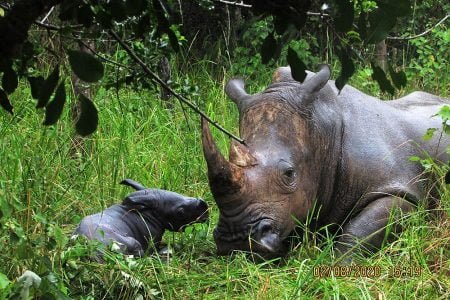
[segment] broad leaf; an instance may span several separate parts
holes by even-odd
[[[445,105],[443,106],[442,106],[437,114],[438,115],[446,122],[446,121],[450,120],[450,107],[449,105]]]
[[[367,38],[366,42],[369,44],[376,44],[385,39],[388,35],[390,30],[395,26],[396,22],[396,18],[395,16],[380,9],[376,9],[378,10],[369,15],[370,26],[367,33]]]
[[[46,106],[49,100],[55,89],[59,79],[59,65],[56,65],[53,71],[43,83],[43,84],[38,94],[38,102],[36,108],[42,108]]]
[[[287,60],[291,68],[292,77],[297,81],[302,82],[305,80],[307,74],[306,73],[306,66],[303,62],[298,56],[296,52],[290,47],[289,47],[287,56]]]
[[[13,114],[13,108],[10,102],[6,93],[0,88],[0,104],[2,107],[4,109],[11,114]]]
[[[115,21],[119,22],[124,21],[127,17],[127,9],[126,4],[124,0],[110,0],[108,4],[109,11],[114,19]]]
[[[6,275],[0,272],[0,290],[3,290],[4,289],[11,283]]]
[[[39,95],[45,81],[45,80],[42,76],[38,76],[36,77],[29,77],[27,78],[30,84],[32,97],[35,99],[39,99]]]
[[[3,75],[2,82],[2,86],[4,90],[7,94],[9,94],[13,93],[16,89],[18,85],[18,78],[16,73],[12,68],[8,68],[4,73]]]
[[[55,93],[55,95],[52,101],[46,106],[45,115],[45,119],[43,125],[53,125],[57,122],[61,115],[66,101],[66,94],[65,90],[64,81],[62,81],[59,85]]]
[[[393,66],[389,65],[389,70],[390,76],[394,84],[397,89],[400,89],[406,86],[407,80],[406,75],[403,71],[395,72],[392,67]]]
[[[289,19],[283,16],[274,16],[274,20],[273,22],[275,30],[277,34],[281,35],[287,30],[289,23]]]
[[[364,12],[360,12],[359,18],[358,21],[358,32],[362,40],[366,40],[367,34],[367,13]]]
[[[69,62],[74,73],[82,80],[86,82],[96,82],[102,78],[104,74],[104,67],[102,63],[96,58],[92,55],[88,53],[77,50],[68,50],[69,58]]]
[[[394,89],[390,82],[387,78],[385,72],[378,66],[377,66],[373,63],[371,63],[373,72],[372,77],[375,81],[376,80],[380,87],[381,91],[391,93],[389,94],[393,95],[395,90]]]
[[[86,136],[94,132],[98,125],[98,112],[95,106],[92,101],[83,95],[80,95],[79,99],[81,106],[81,110],[79,118],[76,123],[75,126],[77,133],[82,136]]]
[[[435,131],[437,131],[437,128],[428,128],[426,132],[423,137],[424,140],[427,141],[431,140],[433,136]]]
[[[405,16],[411,14],[412,11],[411,6],[411,1],[409,0],[379,0],[375,2],[377,2],[377,6],[387,12],[388,12],[393,15],[400,17]]]
[[[126,2],[126,6],[128,15],[133,15],[131,16],[138,15],[139,15],[144,12],[147,7],[147,1],[143,0],[127,0]]]
[[[337,0],[336,3],[337,4],[338,12],[337,16],[334,21],[335,26],[338,31],[345,32],[349,31],[352,27],[354,18],[354,6],[352,1],[348,0]]]
[[[274,37],[273,33],[270,33],[265,39],[263,42],[260,53],[261,53],[262,63],[266,64],[271,60],[269,59],[273,58],[276,52],[277,47],[277,43]]]
[[[339,49],[338,54],[339,59],[341,63],[341,70],[339,75],[335,82],[336,87],[340,90],[341,90],[348,81],[355,71],[355,67],[353,62],[349,56],[348,54],[349,52],[347,48],[347,50],[343,49]]]

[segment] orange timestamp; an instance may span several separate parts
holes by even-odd
[[[318,265],[313,268],[313,273],[314,277],[318,277],[322,278],[327,277],[358,277],[375,278],[379,277],[384,273],[384,269],[379,265]],[[408,266],[396,265],[388,268],[388,273],[389,277],[399,278],[406,277],[417,277],[421,276],[422,272],[422,268],[418,266]]]

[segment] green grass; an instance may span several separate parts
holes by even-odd
[[[381,276],[374,278],[333,276],[322,278],[314,276],[314,267],[334,264],[331,238],[310,232],[293,243],[293,248],[288,257],[280,261],[256,262],[242,253],[231,257],[216,257],[212,234],[218,214],[207,184],[206,166],[202,156],[198,116],[189,111],[187,121],[179,105],[172,111],[166,109],[152,92],[134,92],[124,89],[119,92],[99,90],[94,98],[100,113],[100,127],[78,152],[71,150],[73,129],[67,109],[56,127],[42,127],[43,113],[36,110],[25,85],[21,85],[22,91],[16,93],[12,99],[16,114],[13,118],[0,111],[0,196],[2,217],[0,223],[0,270],[7,278],[0,276],[0,299],[20,290],[16,279],[26,270],[31,270],[43,278],[40,289],[30,292],[36,296],[53,295],[84,299],[147,299],[151,298],[180,299],[443,299],[450,298],[450,223],[448,219],[450,206],[450,190],[443,185],[441,191],[443,218],[433,218],[422,208],[404,221],[406,229],[394,243],[388,245],[374,256],[364,259],[362,265],[381,267]],[[94,213],[120,201],[131,190],[118,184],[123,178],[132,178],[149,187],[157,187],[204,198],[211,207],[211,217],[208,223],[189,227],[184,234],[166,232],[163,241],[173,249],[173,255],[167,260],[154,255],[140,259],[132,259],[108,251],[103,265],[88,258],[95,245],[86,244],[83,240],[72,241],[68,239],[82,217]],[[201,108],[227,128],[237,133],[237,111],[232,102],[226,99],[221,83],[214,80],[199,68],[189,74],[191,81],[199,86],[199,95],[193,98]],[[388,275],[394,266],[413,266],[421,269],[421,275],[398,278]],[[228,137],[213,130],[222,150],[227,151]],[[251,90],[256,91],[269,81],[269,73]]]

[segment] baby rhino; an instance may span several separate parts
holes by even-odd
[[[208,206],[202,199],[187,197],[174,192],[158,189],[148,189],[136,182],[130,179],[125,179],[120,183],[132,187],[137,190],[126,197],[121,204],[114,205],[99,213],[87,216],[83,219],[75,231],[75,234],[83,235],[90,239],[96,239],[106,245],[110,244],[114,241],[118,243],[122,253],[143,256],[151,241],[155,246],[161,241],[163,233],[166,229],[172,231],[182,231],[186,225],[193,223],[206,221],[208,217]]]

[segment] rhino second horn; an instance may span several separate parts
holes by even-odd
[[[233,100],[239,108],[239,112],[243,110],[245,101],[249,96],[245,90],[245,84],[243,80],[243,79],[238,78],[240,79],[235,78],[237,79],[232,79],[226,84],[225,88],[225,92],[229,98]]]
[[[240,188],[240,180],[242,173],[241,168],[234,164],[229,162],[222,154],[218,148],[213,138],[210,130],[207,121],[202,118],[202,137],[203,151],[208,169],[208,178],[212,192],[214,196],[230,194],[239,190]]]
[[[230,149],[229,160],[232,163],[240,167],[247,167],[257,165],[257,160],[250,152],[249,148],[246,146],[240,143],[235,140],[232,140]]]

